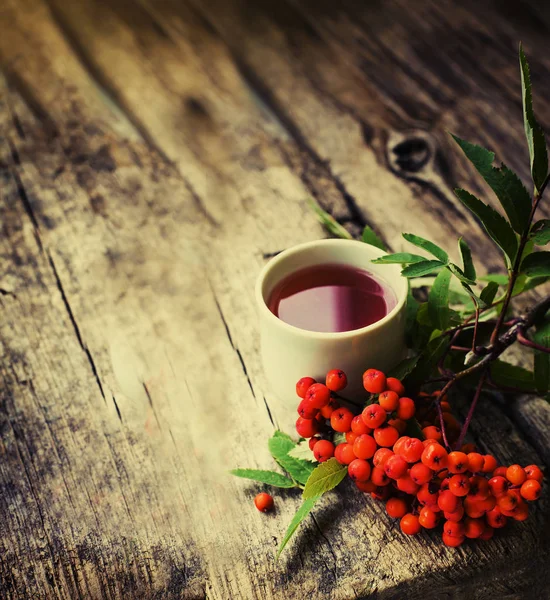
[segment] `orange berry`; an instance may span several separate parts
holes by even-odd
[[[460,522],[462,519],[464,515],[464,509],[463,505],[459,505],[457,509],[455,511],[451,512],[444,512],[444,517],[449,521]]]
[[[400,397],[399,400],[399,404],[397,410],[397,417],[405,421],[411,419],[414,415],[416,410],[414,401],[410,398],[406,397]]]
[[[470,482],[468,477],[464,474],[457,474],[452,476],[449,482],[449,490],[456,496],[465,496],[469,493],[470,489]]]
[[[425,505],[421,510],[419,516],[419,522],[421,526],[427,529],[431,529],[437,526],[439,518],[438,514],[429,507]]]
[[[390,480],[386,473],[384,469],[379,467],[373,467],[371,475],[371,479],[376,485],[381,487],[386,486],[390,483]]]
[[[375,453],[373,457],[373,465],[376,467],[384,468],[387,461],[391,456],[394,456],[394,452],[388,448],[379,448]]]
[[[375,440],[372,436],[367,434],[362,435],[358,436],[353,445],[353,451],[357,458],[365,459],[365,460],[373,457],[377,449],[377,445]]]
[[[443,532],[448,535],[455,537],[461,537],[465,535],[465,528],[463,524],[455,521],[446,521],[443,526]]]
[[[537,480],[533,479],[528,479],[521,485],[520,492],[522,497],[527,500],[532,501],[537,500],[540,496],[542,488],[540,484]]]
[[[401,419],[395,418],[396,419],[392,419],[388,420],[388,425],[389,425],[397,429],[400,435],[404,435],[403,434],[406,430],[407,426],[406,422]]]
[[[345,433],[346,442],[353,445],[355,441],[359,436],[358,434],[352,431],[347,431],[349,432]]]
[[[467,454],[468,458],[468,467],[471,472],[476,473],[482,470],[484,462],[484,457],[480,454],[475,452],[471,452]]]
[[[348,465],[357,458],[353,450],[353,446],[348,443],[342,443],[337,445],[335,449],[334,456],[339,463],[344,465]]]
[[[507,493],[506,494],[499,496],[497,500],[497,504],[501,511],[511,511],[517,507],[518,501],[517,497],[513,494]]]
[[[257,495],[254,500],[254,503],[257,509],[262,512],[267,512],[273,509],[274,505],[274,501],[272,496],[264,492]]]
[[[460,450],[465,453],[467,454],[471,453],[475,451],[475,447],[474,444],[470,443],[467,443],[462,446]]]
[[[506,477],[511,484],[515,485],[521,485],[526,480],[527,476],[524,469],[519,465],[515,464],[508,467],[506,473]]]
[[[410,535],[414,535],[418,534],[421,530],[421,525],[417,516],[410,513],[406,513],[401,519],[400,524],[401,529],[405,534]]]
[[[437,503],[439,507],[442,511],[451,513],[455,511],[458,507],[460,502],[457,496],[456,496],[449,490],[445,490],[440,493],[438,499]]]
[[[479,537],[479,539],[486,540],[488,540],[492,538],[494,534],[494,530],[491,526],[487,525],[486,525],[484,530],[482,534]]]
[[[506,473],[507,467],[503,466],[499,466],[492,472],[493,477],[500,476],[505,478],[506,477]]]
[[[502,514],[502,512],[498,506],[497,506],[487,513],[486,516],[487,523],[493,528],[501,528],[505,526],[507,522],[507,517]]]
[[[485,473],[491,473],[497,468],[498,464],[495,458],[491,455],[485,455],[483,465],[481,470]]]
[[[441,445],[436,443],[425,447],[422,453],[421,458],[422,463],[429,467],[431,469],[435,471],[439,470],[447,466],[448,460],[448,455],[446,450]]]
[[[388,412],[392,412],[396,410],[399,404],[399,398],[398,394],[392,391],[385,391],[379,394],[378,399],[379,404],[382,408]]]
[[[441,430],[437,426],[432,425],[422,428],[423,435],[427,439],[433,439],[439,442],[442,438]]]
[[[543,479],[543,474],[540,468],[536,465],[530,465],[524,468],[528,480],[532,479],[536,480],[540,483],[542,483]]]
[[[394,427],[388,425],[383,427],[379,427],[374,430],[373,434],[377,444],[383,447],[392,447],[400,436],[398,430]]]
[[[440,405],[443,413],[450,413],[451,411],[451,407],[448,401],[441,401]]]
[[[377,488],[376,484],[371,480],[369,481],[355,481],[357,488],[363,492],[367,493],[371,493],[375,491]]]
[[[448,467],[450,472],[454,474],[463,473],[467,470],[469,466],[468,457],[465,453],[456,451],[450,453],[448,457]]]
[[[405,389],[402,383],[399,379],[392,377],[388,377],[386,380],[386,389],[395,392],[399,396],[403,396],[405,392]]]
[[[410,470],[409,474],[411,478],[416,484],[421,485],[428,483],[432,478],[433,473],[431,469],[425,465],[420,462],[413,465]]]
[[[388,515],[393,518],[400,518],[404,516],[407,512],[407,503],[403,499],[399,498],[390,498],[386,503],[386,510]]]
[[[443,533],[442,536],[442,540],[444,544],[450,547],[457,547],[461,545],[464,541],[466,536],[462,536],[458,537],[449,535],[447,533]]]
[[[351,431],[359,435],[367,434],[371,434],[372,430],[366,425],[361,415],[357,415],[352,419],[351,426]]]
[[[470,517],[466,517],[464,520],[464,532],[466,537],[472,539],[478,538],[482,535],[484,531],[486,526],[484,520],[481,518],[474,519]]]
[[[386,378],[385,374],[381,371],[374,369],[369,369],[364,372],[363,377],[363,385],[366,391],[370,393],[378,394],[384,391],[386,387]]]
[[[404,475],[396,480],[396,485],[399,490],[408,494],[413,495],[417,493],[420,488],[420,486],[413,481],[409,475]]]

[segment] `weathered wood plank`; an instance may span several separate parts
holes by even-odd
[[[393,102],[368,99],[379,131],[372,146],[364,146],[362,122],[326,99],[310,81],[298,81],[317,52],[325,47],[318,69],[327,76],[335,56],[324,42],[303,43],[307,56],[293,57],[277,20],[264,18],[261,38],[270,54],[257,39],[250,54],[225,43],[191,8],[167,3],[105,3],[26,0],[10,3],[3,14],[0,56],[11,86],[2,83],[0,172],[3,179],[0,296],[4,316],[0,330],[3,388],[0,432],[4,461],[0,470],[2,529],[1,590],[9,597],[182,598],[351,598],[376,592],[378,597],[488,597],[482,575],[490,569],[500,578],[489,589],[499,597],[527,590],[526,563],[542,555],[543,510],[526,523],[484,545],[448,550],[428,535],[406,542],[375,503],[352,493],[326,500],[304,527],[301,537],[278,565],[272,554],[298,502],[291,493],[278,494],[276,515],[266,518],[255,511],[250,500],[257,487],[227,477],[226,470],[236,465],[266,467],[272,465],[262,440],[273,430],[265,398],[277,423],[287,422],[265,385],[259,360],[254,316],[253,281],[266,255],[321,233],[302,200],[310,190],[328,198],[338,216],[361,223],[365,218],[387,228],[389,241],[396,247],[403,227],[433,232],[439,220],[437,198],[383,169],[377,151],[385,131],[392,131]],[[482,407],[483,441],[504,458],[536,463],[541,457],[516,431],[511,421],[489,405]],[[355,97],[364,82],[350,69],[349,82],[335,97]],[[332,85],[345,82],[345,60],[338,58],[342,72]],[[448,237],[455,227],[445,222],[437,235]],[[240,53],[259,61],[251,72]],[[223,17],[222,10],[209,12],[211,21]]]

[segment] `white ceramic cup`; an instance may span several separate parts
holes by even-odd
[[[352,399],[364,398],[366,393],[362,386],[362,374],[368,368],[376,368],[387,371],[405,356],[406,350],[404,335],[407,291],[407,281],[400,273],[400,265],[380,265],[370,262],[386,253],[374,247],[359,241],[335,239],[325,239],[295,246],[282,252],[269,261],[259,274],[255,291],[260,320],[261,350],[264,369],[271,389],[288,410],[296,411],[298,400],[295,390],[295,384],[301,377],[310,376],[322,382],[330,369],[337,368],[344,370],[348,377],[348,386],[341,394]],[[343,332],[317,332],[301,329],[285,322],[273,314],[267,304],[274,288],[283,279],[298,270],[320,264],[341,264],[363,269],[381,279],[394,291],[397,302],[392,311],[380,320],[364,328]]]

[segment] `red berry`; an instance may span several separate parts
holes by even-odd
[[[406,397],[401,397],[399,400],[399,404],[397,410],[397,417],[405,421],[411,419],[414,415],[416,410],[414,401],[410,398]]]
[[[419,516],[419,522],[421,526],[427,529],[431,529],[437,526],[439,518],[437,513],[433,511],[430,507],[424,506],[421,510]]]
[[[493,472],[493,477],[498,476],[506,477],[506,473],[507,467],[503,466],[498,466]]]
[[[341,391],[343,389],[347,386],[347,377],[343,370],[337,369],[333,369],[327,373],[326,378],[326,386],[331,390],[335,392]]]
[[[378,467],[374,467],[372,470],[371,479],[376,485],[382,487],[388,485],[390,481],[383,468]]]
[[[264,493],[260,493],[254,498],[254,503],[257,509],[262,512],[267,512],[271,510],[274,506],[274,501],[271,495]]]
[[[486,540],[488,540],[492,538],[494,534],[494,529],[488,525],[486,525],[484,530],[482,534],[479,537],[479,539]]]
[[[527,476],[524,469],[519,465],[515,464],[508,467],[506,473],[506,477],[511,484],[517,485],[521,485],[526,480]]]
[[[471,452],[467,455],[468,457],[468,469],[474,473],[480,472],[482,470],[484,462],[484,457],[480,454],[475,452]]]
[[[335,410],[332,414],[330,420],[331,426],[335,431],[339,432],[344,433],[350,430],[352,420],[354,416],[352,412],[348,408],[342,407]]]
[[[408,464],[402,456],[394,455],[388,459],[385,465],[384,469],[389,478],[396,480],[404,476],[407,472],[408,468]]]
[[[296,424],[296,430],[298,434],[302,437],[307,438],[313,437],[318,431],[318,424],[315,420],[307,419],[302,417],[298,417]]]
[[[486,518],[488,525],[494,528],[501,528],[505,526],[507,522],[507,517],[503,515],[500,508],[496,506],[486,514]]]
[[[431,469],[425,465],[421,463],[415,463],[411,468],[409,473],[412,480],[419,485],[422,485],[427,483],[432,479],[433,473]]]
[[[351,426],[351,431],[359,435],[366,434],[371,434],[372,430],[366,425],[361,415],[357,415],[352,419]]]
[[[366,481],[370,478],[371,474],[371,467],[369,463],[365,460],[357,458],[350,463],[348,467],[348,474],[352,480],[362,482]]]
[[[528,480],[534,479],[540,483],[542,483],[543,479],[543,474],[540,468],[536,465],[530,465],[524,468]]]
[[[450,453],[448,457],[448,467],[450,472],[454,474],[460,473],[464,473],[468,468],[469,464],[467,455],[462,452],[455,451]]]
[[[402,454],[403,450],[404,452],[405,443],[412,438],[405,436],[401,436],[396,442],[394,445],[393,449],[394,453],[398,454]]]
[[[439,444],[435,443],[427,446],[424,449],[421,456],[421,461],[432,470],[437,471],[447,466],[448,460],[448,455],[445,449]]]
[[[348,465],[357,458],[353,451],[353,446],[348,443],[342,443],[336,446],[334,455],[337,461],[341,464]]]
[[[367,493],[371,493],[377,490],[377,487],[375,483],[371,481],[362,482],[358,481],[355,481],[357,488],[363,492]]]
[[[398,408],[399,402],[399,398],[398,394],[392,391],[385,391],[380,393],[378,399],[379,404],[384,410],[388,412],[392,412]]]
[[[458,497],[453,494],[450,490],[445,490],[440,493],[438,499],[437,503],[439,507],[442,511],[452,513],[457,509],[459,505],[459,501]]]
[[[348,431],[345,435],[347,443],[353,444],[355,441],[359,436],[358,434],[353,432],[354,431]]]
[[[371,404],[364,409],[362,413],[362,417],[364,422],[370,429],[374,429],[381,426],[386,420],[386,413],[380,405],[376,404]]]
[[[314,451],[313,450],[313,448],[320,438],[316,437],[311,437],[308,442],[310,450]]]
[[[313,452],[315,457],[317,461],[321,463],[324,462],[333,456],[334,456],[335,447],[333,443],[327,440],[320,440],[314,445]]]
[[[442,436],[441,431],[437,426],[432,425],[426,427],[422,429],[423,436],[427,439],[433,439],[437,441],[441,441],[442,440]]]
[[[407,424],[404,420],[395,418],[393,419],[388,419],[387,424],[393,427],[398,430],[399,434],[402,435],[406,432]]]
[[[491,455],[485,455],[483,465],[481,470],[485,473],[491,473],[497,468],[498,464],[495,458]]]
[[[459,537],[464,536],[465,532],[464,524],[458,522],[452,521],[446,521],[443,527],[443,531],[448,535],[455,537]]]
[[[512,511],[516,508],[518,503],[518,499],[515,494],[508,492],[500,496],[497,500],[497,504],[501,511],[508,511],[508,512]]]
[[[358,436],[354,443],[353,448],[355,455],[359,458],[364,459],[368,459],[373,457],[377,449],[377,445],[373,437],[367,434],[362,435]]]
[[[442,535],[442,540],[444,544],[450,547],[457,547],[461,545],[464,541],[465,540],[465,536],[461,536],[459,537],[448,535],[445,531]]]
[[[419,490],[420,486],[411,479],[410,475],[406,474],[396,480],[396,485],[399,490],[403,492],[411,495],[415,495]]]
[[[399,432],[393,427],[388,425],[381,427],[375,429],[373,433],[374,438],[379,446],[386,447],[392,447],[395,443],[399,437]]]
[[[464,515],[464,509],[463,505],[459,504],[459,505],[455,511],[451,512],[445,512],[444,510],[444,517],[449,521],[460,522],[462,519]]]
[[[309,400],[312,406],[318,409],[320,409],[329,404],[330,398],[330,390],[323,384],[319,383],[315,383],[310,386],[306,392],[305,399]]]
[[[312,406],[310,401],[307,399],[302,399],[298,406],[297,411],[300,416],[306,419],[312,419],[318,414],[318,409]]]
[[[465,496],[469,493],[470,489],[470,482],[468,477],[464,474],[456,474],[450,478],[449,484],[449,488],[452,493],[456,496]]]
[[[384,501],[388,499],[391,493],[390,487],[386,486],[376,486],[375,491],[371,493],[371,497],[377,500]]]
[[[542,488],[540,484],[537,480],[529,479],[523,483],[520,490],[521,496],[525,499],[531,501],[537,500],[540,496]]]
[[[400,518],[404,516],[407,512],[407,503],[403,499],[399,498],[390,498],[386,503],[386,510],[388,515],[393,518]]]
[[[388,377],[386,380],[386,390],[393,391],[399,396],[403,396],[405,392],[405,388],[399,379],[392,377]]]
[[[488,483],[491,493],[496,497],[504,494],[508,491],[510,484],[505,477],[499,476],[495,476],[490,479]]]
[[[401,518],[400,525],[401,529],[405,534],[410,535],[414,535],[418,534],[421,530],[421,525],[417,516],[411,513],[407,513]]]
[[[334,410],[335,410],[340,407],[340,405],[337,400],[331,397],[328,404],[323,407],[320,411],[320,413],[324,419],[330,419]]]
[[[469,497],[475,500],[484,500],[490,495],[490,491],[488,481],[484,477],[478,476],[471,476],[470,479],[470,486]]]
[[[316,383],[315,379],[308,377],[302,377],[296,384],[296,392],[299,397],[304,398],[309,387],[315,383]]]
[[[486,526],[484,520],[481,518],[474,519],[467,516],[464,520],[464,533],[467,538],[471,539],[480,538],[484,531]]]
[[[420,440],[416,438],[408,438],[403,444],[400,449],[399,454],[409,463],[417,463],[421,458],[422,454],[424,450],[424,446]]]
[[[384,468],[387,461],[391,456],[394,456],[394,452],[388,448],[379,448],[375,453],[373,457],[373,465],[376,467]]]
[[[369,369],[363,373],[363,386],[367,392],[376,394],[380,393],[384,391],[386,386],[386,377],[384,373],[378,370],[374,369]]]
[[[439,511],[440,510],[437,506],[437,503],[439,495],[439,491],[437,485],[432,483],[427,483],[422,485],[416,495],[419,503],[423,506],[437,507]]]

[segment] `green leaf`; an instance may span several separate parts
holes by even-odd
[[[489,235],[493,240],[504,252],[512,263],[515,257],[517,250],[517,239],[513,229],[502,215],[470,193],[462,189],[455,189],[455,194],[472,213],[476,215]]]
[[[522,95],[525,133],[529,149],[532,179],[537,190],[540,190],[548,174],[548,159],[545,138],[542,129],[535,118],[532,103],[532,96],[529,66],[521,44],[519,50],[520,65],[522,84]]]
[[[414,417],[406,421],[406,427],[404,435],[422,440],[425,438],[420,427],[419,421]]]
[[[430,291],[428,301],[428,313],[433,326],[442,331],[448,328],[449,318],[449,288],[451,277],[451,272],[447,269],[443,269],[438,274]]]
[[[334,432],[333,437],[333,442],[335,446],[336,446],[341,443],[345,443],[347,441],[345,433],[339,432]]]
[[[323,210],[313,198],[308,198],[307,201],[310,206],[316,214],[321,224],[326,228],[328,232],[337,237],[344,239],[353,239],[352,235],[337,221],[330,214]]]
[[[394,377],[401,380],[405,378],[409,373],[411,373],[420,358],[420,353],[411,357],[404,359],[389,371],[388,376]]]
[[[419,305],[418,301],[414,297],[410,285],[409,286],[406,305],[405,322],[405,334],[407,346],[411,348],[414,344],[414,339],[416,331],[416,318]]]
[[[303,491],[303,498],[305,500],[317,497],[335,488],[344,478],[347,473],[347,467],[339,463],[336,458],[332,458],[327,461],[319,464],[311,474],[307,482]]]
[[[362,235],[362,240],[363,242],[376,247],[382,250],[387,251],[387,247],[383,241],[368,224],[364,228]]]
[[[301,460],[305,460],[311,462],[317,462],[314,456],[312,451],[309,447],[309,440],[301,440],[293,449],[288,452],[288,456]]]
[[[459,250],[462,258],[463,264],[463,271],[465,276],[470,280],[475,282],[476,278],[476,271],[473,263],[471,251],[468,245],[461,236],[458,241],[459,246]]]
[[[409,253],[397,253],[393,254],[388,254],[382,257],[370,261],[376,264],[405,264],[416,263],[421,262],[426,260],[425,257],[420,256]]]
[[[490,368],[491,378],[495,384],[507,387],[517,388],[527,392],[535,391],[535,383],[533,373],[523,368],[498,359],[491,363]]]
[[[532,225],[530,232],[530,239],[537,245],[547,245],[550,241],[550,219],[544,219],[538,221]]]
[[[276,558],[278,558],[292,536],[301,523],[309,514],[313,508],[319,497],[314,497],[304,501],[294,516],[279,547]]]
[[[432,242],[416,235],[407,233],[403,233],[403,238],[416,246],[421,248],[434,255],[437,259],[446,264],[450,260],[446,252],[438,246]]]
[[[524,287],[524,291],[527,291],[535,288],[550,281],[550,277],[535,277],[527,280]]]
[[[305,484],[314,468],[312,464],[306,461],[297,459],[287,455],[296,445],[288,435],[280,431],[276,431],[273,436],[268,442],[268,447],[273,457],[282,468],[289,473],[292,478],[301,484]]]
[[[497,274],[487,274],[489,275],[480,276],[479,279],[483,281],[494,282],[498,284],[498,285],[507,286],[509,280],[507,275]]]
[[[535,350],[534,361],[534,371],[535,385],[538,392],[546,396],[550,390],[550,354]],[[542,346],[550,349],[550,321],[543,321],[536,329],[533,341]]]
[[[530,277],[543,277],[550,276],[550,252],[537,252],[530,254],[524,258],[521,264],[521,272]]]
[[[449,263],[447,266],[453,275],[457,277],[461,283],[469,285],[474,285],[476,281],[467,277],[462,269],[457,265],[453,263]]]
[[[235,469],[230,471],[231,474],[239,477],[248,479],[273,486],[283,488],[289,488],[296,487],[296,483],[279,473],[267,470],[245,469]]]
[[[518,176],[503,164],[498,168],[493,167],[494,153],[480,146],[468,142],[453,135],[454,139],[478,171],[495,193],[505,211],[514,230],[520,234],[524,233],[529,224],[531,209],[531,197]]]
[[[446,265],[440,261],[436,260],[424,260],[421,262],[417,262],[406,267],[400,273],[407,278],[424,276],[435,272],[439,270]]]
[[[495,281],[490,281],[487,285],[482,291],[480,295],[481,300],[488,306],[491,305],[494,300],[499,287],[498,283],[494,282]]]
[[[428,343],[422,352],[417,363],[410,373],[406,378],[406,389],[411,393],[415,393],[424,382],[429,378],[446,349],[449,341],[447,336],[439,336]]]

